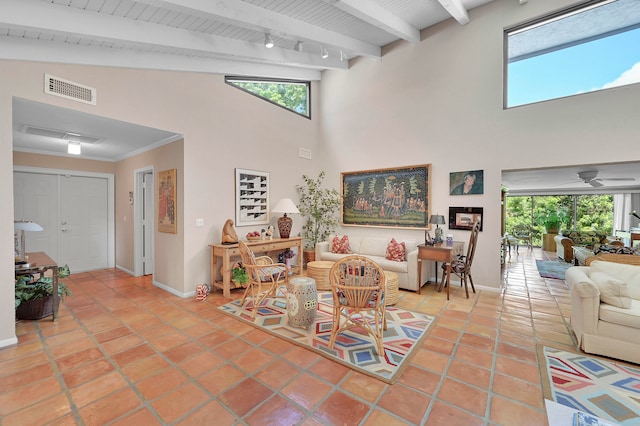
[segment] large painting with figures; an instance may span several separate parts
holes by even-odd
[[[158,173],[158,231],[168,233],[177,233],[177,206],[176,202],[177,198],[176,189],[176,169],[173,169],[164,171]]]
[[[342,225],[404,228],[414,228],[429,229],[428,221],[430,209],[430,164],[403,167],[341,173],[342,211]]]

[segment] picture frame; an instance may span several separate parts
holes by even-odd
[[[475,222],[480,221],[480,231],[482,231],[483,225],[483,207],[449,207],[449,229],[471,230]]]
[[[269,173],[267,172],[236,168],[235,173],[236,196],[235,205],[236,226],[244,226],[269,224],[270,216],[269,191]]]
[[[177,234],[177,224],[178,220],[177,215],[178,210],[177,199],[177,173],[176,169],[170,169],[158,173],[158,183],[157,187],[158,203],[158,213],[157,220],[158,232]]]
[[[431,164],[418,165],[401,167],[341,173],[341,224],[347,226],[361,226],[391,228],[422,229],[431,229],[428,220],[430,213],[430,200]]]
[[[450,172],[450,195],[467,195],[484,194],[484,170],[472,170],[470,171]]]

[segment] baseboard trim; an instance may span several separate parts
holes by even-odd
[[[4,348],[10,346],[15,345],[19,342],[18,341],[17,337],[15,337],[8,339],[0,340],[0,348]]]

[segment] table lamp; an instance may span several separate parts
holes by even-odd
[[[277,213],[283,213],[284,215],[278,219],[278,227],[280,238],[289,238],[292,227],[293,222],[291,218],[287,216],[287,213],[292,214],[298,214],[299,211],[294,202],[291,199],[285,198],[278,201],[272,210],[272,212]]]
[[[443,230],[438,226],[441,224],[445,225],[445,220],[443,215],[431,215],[429,221],[430,224],[436,224],[436,228],[434,231],[435,236],[434,239],[434,243],[439,244],[443,242],[442,236],[443,234]]]
[[[25,231],[42,231],[43,227],[36,223],[29,221],[22,220],[18,221],[14,221],[14,231],[20,231],[20,240],[19,263],[22,264],[26,263],[25,236]],[[17,240],[16,243],[17,246]],[[15,262],[18,263],[18,261]]]

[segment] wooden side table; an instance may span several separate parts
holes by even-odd
[[[444,244],[432,245],[418,244],[418,251],[417,261],[418,273],[418,294],[420,294],[422,285],[421,275],[422,271],[422,261],[427,260],[436,261],[436,275],[437,273],[437,262],[445,262],[446,266],[447,282],[450,282],[450,264],[456,255],[462,255],[464,250],[464,242],[454,241],[452,246],[448,246]],[[449,300],[449,286],[447,286],[447,300]]]

